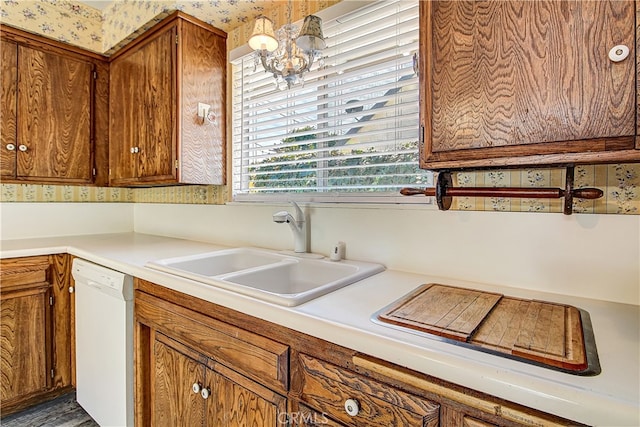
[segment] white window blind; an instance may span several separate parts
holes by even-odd
[[[431,174],[418,169],[418,131],[419,125],[418,80],[413,69],[413,55],[418,49],[418,1],[387,1],[374,3],[334,20],[323,22],[323,28],[328,47],[323,50],[323,62],[304,75],[304,84],[280,91],[271,73],[265,73],[261,65],[256,66],[253,53],[233,61],[232,87],[233,191],[235,200],[254,200],[289,197],[311,200],[351,200],[411,202],[398,194],[399,189],[408,186],[431,185]]]

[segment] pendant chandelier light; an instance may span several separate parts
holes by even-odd
[[[287,23],[274,34],[273,23],[270,19],[262,15],[257,17],[253,33],[248,42],[250,47],[255,51],[255,64],[261,63],[265,71],[273,74],[279,89],[290,88],[295,84],[303,81],[303,74],[309,70],[317,59],[321,59],[321,52],[326,46],[322,31],[322,20],[316,15],[307,15],[299,32],[297,26],[291,24],[291,14],[292,2],[289,0],[287,11]]]

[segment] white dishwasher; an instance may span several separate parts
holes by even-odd
[[[133,277],[80,259],[73,259],[72,274],[75,280],[76,383],[77,401],[101,427],[118,427],[133,426]]]

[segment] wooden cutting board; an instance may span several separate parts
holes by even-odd
[[[467,341],[472,334],[495,305],[501,299],[503,295],[435,284],[431,284],[422,288],[416,293],[412,293],[408,297],[397,302],[395,307],[379,316],[381,320],[461,341]]]
[[[588,365],[586,358],[583,333],[579,309],[566,305],[507,297],[500,294],[438,284],[427,284],[397,301],[378,315],[380,321],[464,342],[472,346],[526,360],[574,371],[585,370]]]

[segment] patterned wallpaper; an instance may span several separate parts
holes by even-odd
[[[264,12],[279,26],[286,22],[287,0],[220,0],[186,1],[152,0],[119,0],[102,12],[84,4],[68,0],[0,0],[0,22],[5,23],[97,52],[110,54],[174,10],[181,10],[228,32],[228,51],[244,44],[252,31],[253,17]],[[228,195],[226,187],[206,186],[188,186],[130,189],[18,184],[0,184],[0,201],[100,202],[105,201],[117,202],[200,203],[217,204],[224,203]],[[640,164],[620,164],[577,167],[575,173],[575,187],[593,186],[605,190],[605,196],[597,201],[574,200],[574,213],[587,213],[640,214]],[[564,169],[526,169],[459,173],[454,176],[454,184],[462,186],[495,186],[564,187]],[[490,198],[467,198],[454,199],[452,209],[467,210],[554,212],[562,212],[562,200]],[[293,1],[292,19],[296,20],[335,4],[341,0]]]
[[[152,203],[201,204],[224,204],[227,190],[224,186],[187,185],[166,187],[139,188],[90,187],[84,186],[17,184],[2,184],[0,190],[0,201],[5,202],[109,202]]]
[[[99,53],[103,53],[103,16],[100,11],[76,2],[64,0],[2,0],[0,4],[0,22],[54,39],[72,44]]]
[[[573,199],[573,213],[632,214],[640,214],[640,164],[613,164],[611,165],[598,165],[576,166],[574,173],[574,188],[596,187],[604,191],[603,197],[595,200]],[[539,187],[565,188],[565,169],[548,169],[497,170],[480,172],[461,172],[453,175],[454,186],[469,187]],[[562,213],[564,199],[475,198],[470,197],[453,198],[451,209],[462,210],[537,212],[549,212]]]

